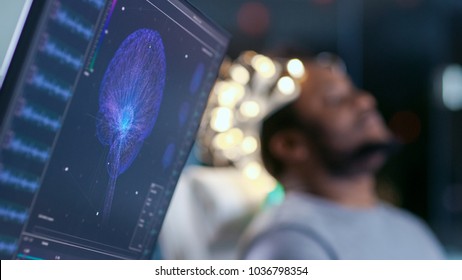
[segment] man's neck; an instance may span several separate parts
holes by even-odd
[[[352,176],[337,177],[326,174],[316,174],[316,176],[311,176],[304,182],[294,179],[298,177],[290,176],[285,176],[281,179],[281,183],[289,190],[294,190],[309,193],[334,202],[346,207],[357,208],[367,208],[375,206],[378,200],[375,190],[375,180],[374,176],[369,174]]]

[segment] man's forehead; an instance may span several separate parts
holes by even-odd
[[[304,65],[306,70],[305,75],[302,81],[305,82],[310,82],[322,80],[335,78],[348,79],[347,75],[341,68],[336,65],[332,64],[325,64],[317,62],[311,61],[304,61]]]
[[[322,94],[323,91],[328,89],[337,87],[341,85],[349,85],[350,82],[348,77],[341,71],[332,67],[327,67],[315,63],[311,63],[306,66],[306,72],[304,77],[301,82],[301,95],[313,95]]]
[[[345,92],[352,86],[350,80],[344,71],[334,67],[330,67],[313,62],[304,63],[306,69],[306,73],[300,84],[301,88],[299,96],[294,103],[294,108],[302,114],[306,116],[316,114],[324,110],[324,101],[336,95],[340,92]]]

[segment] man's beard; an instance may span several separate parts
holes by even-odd
[[[376,166],[368,164],[370,159],[375,156],[379,156],[384,157],[383,164],[389,156],[397,152],[400,148],[401,144],[396,138],[392,136],[382,141],[373,141],[365,142],[354,148],[348,151],[337,150],[329,146],[324,130],[318,125],[306,122],[299,126],[303,131],[312,144],[320,161],[331,175],[340,177],[368,173],[376,173],[382,165]]]
[[[319,155],[325,166],[330,173],[335,176],[346,176],[357,175],[367,173],[376,173],[382,164],[377,166],[368,163],[370,158],[376,156],[380,156],[384,158],[383,163],[391,155],[395,153],[400,149],[401,145],[396,139],[390,138],[389,140],[381,142],[373,142],[365,143],[348,152],[344,152],[334,151],[322,144],[325,147],[319,147]]]

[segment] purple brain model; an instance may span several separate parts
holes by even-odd
[[[103,219],[107,220],[110,213],[117,177],[128,168],[136,157],[144,141],[150,134],[156,122],[164,90],[166,70],[166,62],[164,48],[159,32],[147,29],[140,29],[131,34],[123,41],[110,63],[106,71],[101,85],[99,99],[99,108],[97,126],[97,136],[102,145],[109,145],[109,153],[107,158],[109,181],[103,209]]]

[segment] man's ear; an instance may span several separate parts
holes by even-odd
[[[300,132],[291,128],[290,130],[284,130],[277,133],[272,137],[269,143],[269,148],[274,157],[278,158],[278,159],[287,164],[294,163],[300,163],[307,160],[309,155],[309,150],[307,140],[304,135]]]

